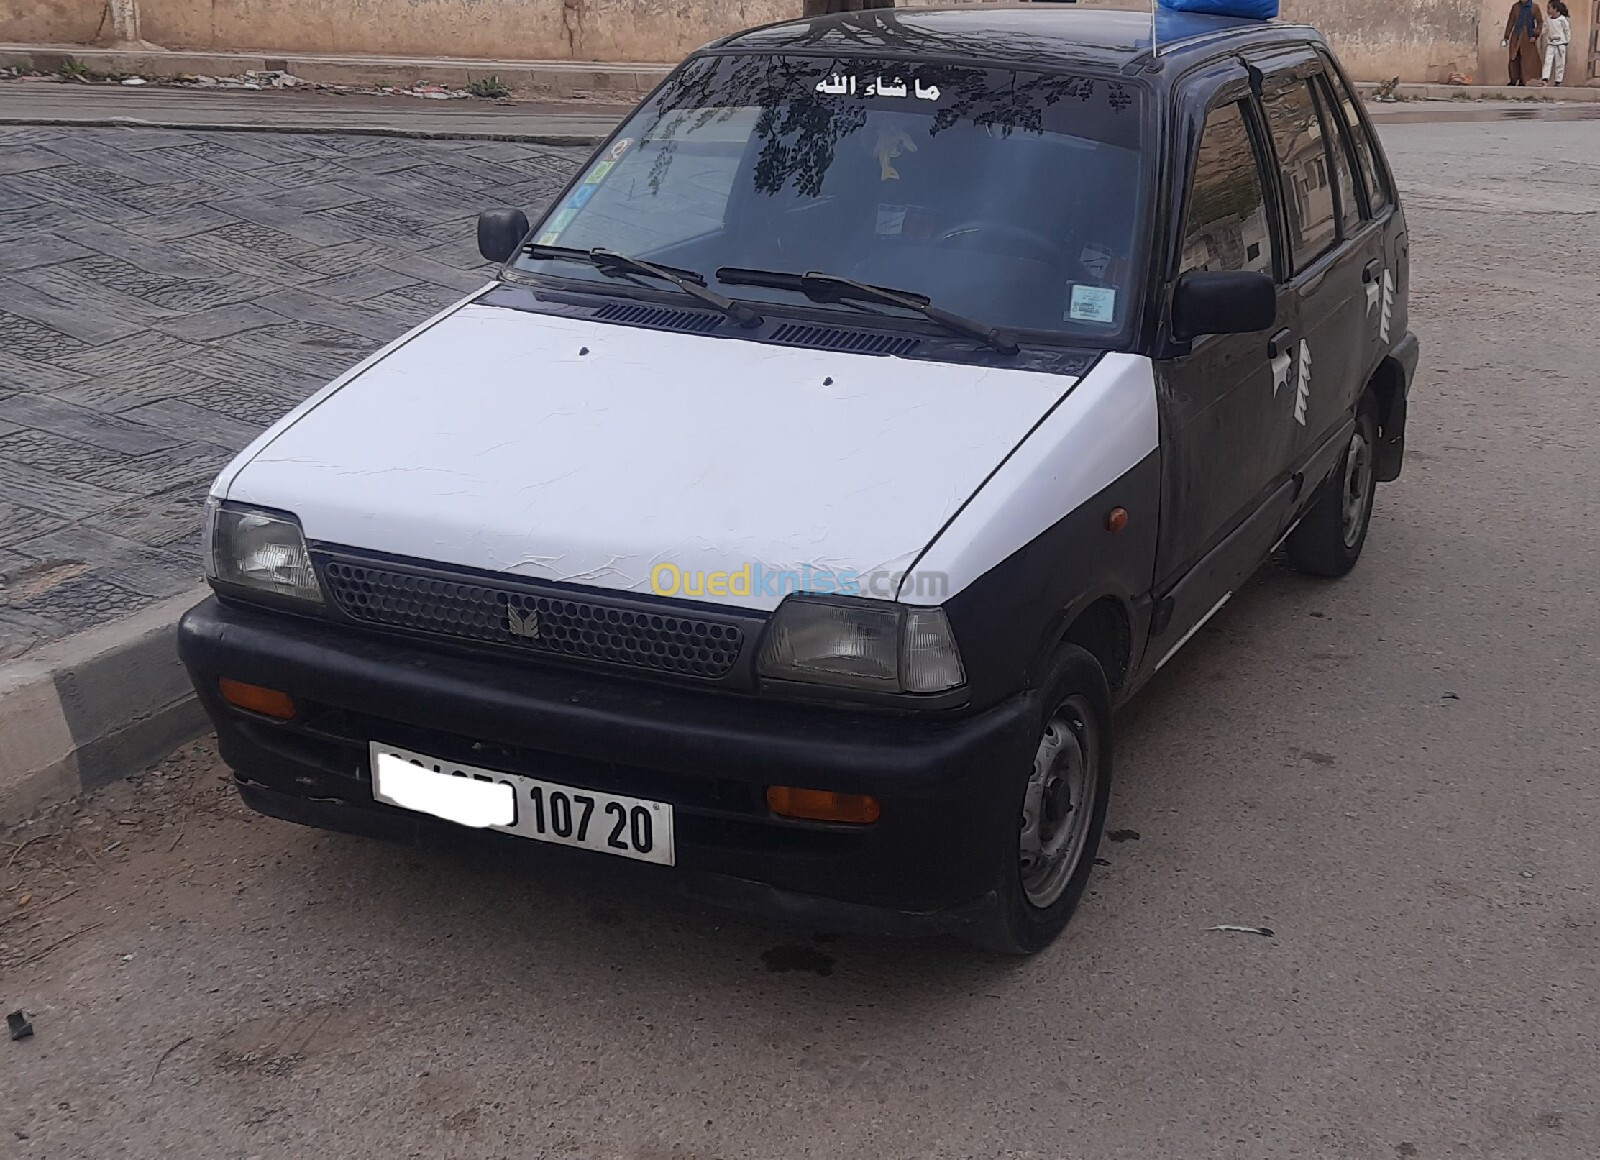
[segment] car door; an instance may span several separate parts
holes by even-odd
[[[1371,372],[1407,331],[1408,239],[1404,221],[1391,191],[1390,178],[1370,127],[1344,76],[1327,60],[1326,87],[1332,98],[1332,107],[1344,131],[1344,142],[1353,158],[1353,175],[1365,230],[1375,231],[1379,237],[1366,236],[1364,243],[1370,253],[1363,253],[1363,273],[1371,271],[1371,255],[1380,258],[1381,270],[1372,282],[1364,283],[1367,304],[1368,352],[1367,370]]]
[[[1359,393],[1388,349],[1384,346],[1392,326],[1395,301],[1395,280],[1382,228],[1375,221],[1367,201],[1354,142],[1336,93],[1337,78],[1323,61],[1325,71],[1311,80],[1328,146],[1338,207],[1341,241],[1349,252],[1335,263],[1335,276],[1347,290],[1355,289],[1350,279],[1359,277],[1359,311],[1353,294],[1347,298],[1342,319],[1350,328],[1349,348],[1356,354],[1351,377]]]
[[[1162,431],[1163,503],[1157,558],[1150,656],[1159,660],[1226,598],[1238,581],[1261,561],[1293,513],[1279,486],[1290,443],[1275,396],[1271,331],[1250,334],[1204,335],[1183,343],[1164,336],[1155,366]],[[1289,295],[1277,234],[1279,213],[1270,149],[1253,103],[1250,76],[1242,64],[1235,62],[1178,92],[1173,157],[1184,199],[1175,212],[1178,242],[1164,272],[1168,289],[1190,271],[1254,271],[1271,275],[1280,282],[1280,311]]]
[[[1278,167],[1286,252],[1290,267],[1287,299],[1280,304],[1279,330],[1275,333],[1274,398],[1279,429],[1269,443],[1282,456],[1278,467],[1296,478],[1305,498],[1334,466],[1367,374],[1367,286],[1382,279],[1382,239],[1380,231],[1367,229],[1359,211],[1351,167],[1332,111],[1323,58],[1310,48],[1254,62],[1260,71],[1260,105]]]
[[[1260,441],[1273,433],[1263,401],[1272,393],[1266,334],[1202,335],[1157,363],[1166,470],[1157,587],[1183,573],[1230,532],[1259,501],[1271,474]],[[1271,274],[1275,268],[1272,203],[1249,105],[1248,77],[1241,67],[1212,97],[1193,131],[1178,253],[1168,279],[1170,285],[1187,272],[1251,270]]]

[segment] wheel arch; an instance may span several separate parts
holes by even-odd
[[[1376,481],[1389,482],[1399,477],[1402,468],[1407,408],[1406,371],[1398,359],[1388,356],[1383,359],[1369,380],[1365,392],[1373,397],[1378,409],[1379,436],[1374,465]]]
[[[1102,668],[1114,699],[1123,691],[1132,672],[1134,657],[1134,620],[1128,602],[1114,594],[1085,595],[1064,609],[1053,632],[1046,635],[1046,644],[1033,666],[1033,684],[1047,678],[1047,669],[1058,648],[1065,644],[1075,645],[1092,655]]]

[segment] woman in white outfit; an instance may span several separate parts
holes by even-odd
[[[1547,40],[1541,84],[1546,85],[1553,83],[1558,87],[1564,83],[1567,56],[1570,39],[1570,25],[1569,10],[1563,0],[1549,0],[1548,6],[1551,16],[1546,22]]]

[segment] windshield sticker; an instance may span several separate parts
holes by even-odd
[[[880,205],[877,212],[876,234],[880,237],[898,237],[903,235],[908,206]]]
[[[1073,286],[1068,316],[1068,320],[1075,321],[1108,324],[1113,323],[1115,316],[1116,290],[1112,288],[1083,285]]]
[[[570,206],[560,209],[550,220],[547,229],[539,236],[538,245],[552,245],[556,243],[562,232],[571,222],[578,212],[576,208]]]
[[[606,152],[605,158],[595,163],[569,198],[566,204],[550,221],[546,230],[538,237],[538,245],[555,245],[560,235],[579,210],[591,200],[602,183],[633,144],[633,138],[622,138],[613,144]]]
[[[604,158],[593,165],[582,181],[579,192],[574,194],[571,204],[581,206],[584,202],[577,200],[583,189],[599,185],[609,174],[633,144],[633,138],[622,138],[616,142],[607,150]],[[589,194],[582,194],[585,201],[592,193],[592,188]]]
[[[922,100],[937,101],[942,93],[937,85],[924,85],[920,79],[913,79],[910,83],[898,76],[886,79],[882,75],[869,78],[850,76],[834,73],[815,85],[815,92],[831,95],[861,95],[867,97],[881,97],[901,99],[911,97]]]

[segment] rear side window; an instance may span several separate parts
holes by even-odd
[[[1297,273],[1330,249],[1337,242],[1338,230],[1328,151],[1310,84],[1304,78],[1289,83],[1264,97],[1263,105],[1280,167],[1288,214],[1288,234]]]
[[[1342,81],[1329,78],[1338,94],[1342,117],[1355,147],[1362,182],[1367,193],[1371,213],[1374,217],[1389,204],[1390,200],[1382,175],[1375,163],[1373,145],[1349,90]]]
[[[1188,203],[1181,272],[1200,270],[1229,271],[1248,270],[1272,274],[1271,230],[1259,167],[1241,104],[1231,103],[1214,108],[1208,115],[1200,143]]]

